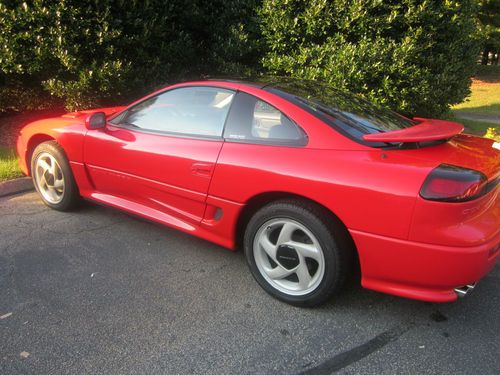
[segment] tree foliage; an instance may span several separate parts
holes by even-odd
[[[467,96],[478,52],[478,45],[476,39],[475,4],[474,0],[451,1],[381,0],[264,0],[261,10],[263,35],[268,51],[263,60],[264,66],[275,73],[313,79],[320,79],[365,95],[370,99],[405,113],[427,116],[437,115],[447,110],[450,104],[459,103]]]
[[[264,70],[277,74],[324,80],[359,93],[382,104],[407,113],[423,115],[436,115],[446,110],[450,104],[458,103],[466,96],[478,51],[475,0],[248,0],[57,0],[0,0],[0,110],[34,108],[60,100],[70,109],[109,104],[143,94],[153,88],[171,81],[203,75],[242,75]]]
[[[254,38],[250,37],[245,23],[255,9],[254,0],[236,0],[229,2],[222,0],[205,1],[201,0],[63,0],[57,1],[42,0],[24,1],[0,1],[0,65],[5,93],[22,82],[31,84],[31,89],[42,88],[53,96],[63,98],[69,109],[95,105],[100,101],[108,101],[135,93],[142,92],[165,82],[196,74],[241,73],[249,66],[255,65]]]
[[[489,53],[497,54],[497,59],[492,63],[498,64],[498,54],[500,54],[500,0],[479,0],[478,3],[479,9],[478,16],[480,23],[480,36],[482,40],[483,53],[482,62],[484,65],[488,64],[488,57]]]

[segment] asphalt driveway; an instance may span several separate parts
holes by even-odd
[[[112,209],[90,204],[73,213],[60,213],[46,208],[34,193],[0,198],[0,374],[122,373],[175,374],[327,374],[335,372],[348,374],[500,374],[500,269],[498,265],[467,298],[452,304],[430,304],[383,295],[351,285],[335,300],[322,308],[308,309],[295,308],[270,298],[252,279],[241,252],[235,253],[176,231],[134,218]]]

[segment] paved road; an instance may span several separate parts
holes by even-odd
[[[500,374],[500,305],[499,266],[482,281],[472,295],[457,303],[440,305],[407,300],[371,292],[352,285],[334,301],[324,307],[313,309],[294,308],[272,299],[259,288],[247,270],[243,256],[170,229],[136,219],[111,209],[89,204],[77,212],[69,214],[48,210],[33,193],[0,199],[0,315],[13,314],[0,320],[0,374],[83,374],[88,373],[213,374],[329,374],[335,371],[344,374]]]
[[[497,114],[485,113],[469,112],[461,110],[458,110],[454,112],[454,113],[458,120],[461,118],[470,120],[477,121],[487,122],[492,124],[492,127],[497,128],[500,126],[500,115]]]

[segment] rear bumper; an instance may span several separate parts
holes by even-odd
[[[466,285],[476,283],[493,268],[500,252],[500,231],[488,241],[476,246],[463,247],[434,245],[403,240],[350,230],[352,236],[357,247],[361,265],[363,287],[374,290],[403,297],[433,302],[450,302],[458,299],[454,289]]]

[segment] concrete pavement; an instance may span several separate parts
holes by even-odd
[[[100,373],[115,374],[326,374],[334,373],[347,374],[500,374],[500,305],[499,266],[466,298],[451,304],[433,304],[397,298],[365,290],[353,285],[324,307],[312,309],[295,308],[275,300],[266,294],[251,277],[241,252],[235,253],[171,229],[137,219],[115,210],[88,203],[73,214],[56,212],[43,205],[35,193],[0,198],[0,374]]]

